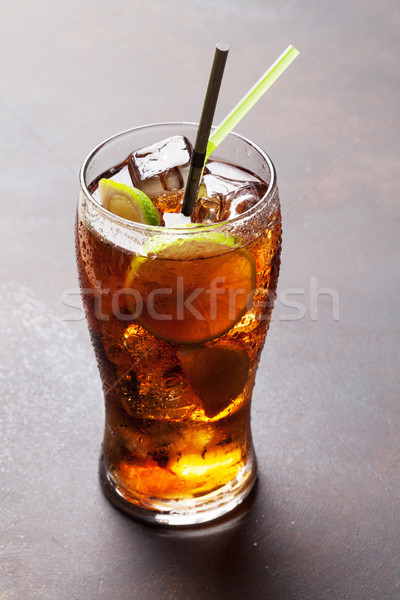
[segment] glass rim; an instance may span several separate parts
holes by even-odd
[[[112,213],[106,209],[93,197],[88,188],[85,179],[87,171],[91,161],[95,156],[105,145],[119,137],[138,130],[142,130],[159,126],[180,125],[198,127],[198,123],[182,121],[173,121],[169,122],[159,122],[138,126],[121,131],[107,138],[98,144],[87,156],[83,162],[79,172],[79,181],[81,190],[87,199],[89,199],[99,213],[109,221],[116,223],[128,230],[143,232],[151,232],[168,235],[190,236],[202,232],[224,230],[232,224],[237,224],[255,215],[264,208],[265,204],[273,195],[276,188],[276,173],[274,165],[272,161],[265,151],[259,146],[247,138],[235,132],[230,132],[227,137],[234,137],[254,148],[267,164],[270,172],[270,179],[268,187],[265,193],[255,205],[243,213],[232,219],[205,226],[200,224],[196,227],[164,227],[135,222],[127,220]],[[216,129],[214,125],[212,129]]]

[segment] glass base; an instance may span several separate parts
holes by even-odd
[[[133,518],[150,523],[168,526],[192,526],[201,524],[221,518],[238,507],[250,493],[256,481],[256,463],[255,454],[251,452],[247,463],[232,481],[211,493],[199,497],[176,500],[166,500],[154,498],[145,498],[135,497],[117,484],[109,470],[103,454],[100,458],[100,480],[103,491],[108,500],[120,510]]]

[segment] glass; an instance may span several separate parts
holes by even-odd
[[[110,168],[123,162],[132,151],[174,135],[185,135],[193,144],[198,125],[186,123],[165,123],[131,129],[106,140],[91,153],[82,166],[76,232],[77,259],[83,302],[103,385],[105,400],[105,431],[100,462],[100,477],[104,493],[119,508],[130,515],[143,520],[170,525],[193,525],[218,518],[237,507],[249,493],[256,479],[256,462],[250,430],[250,403],[257,367],[270,321],[280,264],[281,230],[280,207],[274,167],[267,155],[253,143],[236,134],[230,134],[213,155],[213,159],[236,165],[252,173],[268,184],[268,190],[255,206],[229,221],[210,226],[177,228],[157,227],[127,221],[105,210],[90,193],[90,184]]]

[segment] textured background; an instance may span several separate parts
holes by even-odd
[[[38,599],[203,600],[207,599],[336,600],[343,599],[394,600],[400,597],[400,509],[399,315],[399,50],[400,10],[397,0],[302,1],[228,0],[113,1],[2,1],[0,26],[1,220],[1,447],[1,600]],[[102,497],[97,480],[97,464],[103,421],[101,389],[92,350],[80,310],[63,305],[63,294],[77,288],[73,243],[73,225],[80,164],[93,146],[119,130],[155,121],[198,120],[216,40],[229,42],[231,48],[215,121],[219,121],[290,42],[301,50],[301,56],[236,130],[265,147],[277,167],[284,219],[284,241],[278,302],[260,366],[253,404],[253,428],[261,479],[246,510],[218,524],[187,532],[159,530],[135,523],[119,513]],[[313,285],[334,290],[339,299],[339,319],[335,321],[331,296],[319,295],[316,319],[312,307]],[[305,314],[285,305],[288,298],[302,304]]]

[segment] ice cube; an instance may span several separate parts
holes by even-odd
[[[132,183],[129,171],[127,166],[123,164],[122,168],[116,169],[111,169],[109,173],[107,174],[107,178],[109,178],[113,180],[113,181],[117,183],[121,183],[132,187]]]
[[[149,195],[153,195],[183,188],[185,185],[188,174],[192,148],[191,144],[185,136],[176,135],[136,151],[131,154],[128,160],[128,165],[131,178],[134,186],[142,190]]]
[[[197,199],[194,209],[191,215],[191,221],[194,223],[199,223],[210,224],[222,221],[221,215],[223,212],[223,196],[218,194],[210,198],[203,196]]]
[[[263,196],[267,189],[266,185],[262,188],[253,184],[249,184],[244,186],[236,191],[231,193],[225,200],[225,212],[223,216],[223,220],[237,216],[242,214],[257,204],[261,197]]]
[[[198,222],[209,224],[228,220],[244,213],[257,203],[267,190],[268,185],[247,172],[229,164],[215,161],[207,163],[199,192],[200,196],[197,201],[191,217],[192,222]]]

